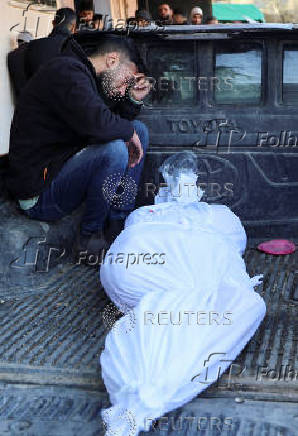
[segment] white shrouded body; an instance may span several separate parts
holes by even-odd
[[[139,208],[128,216],[124,229],[111,246],[101,267],[100,278],[106,292],[114,303],[125,315],[117,321],[107,336],[104,350],[100,358],[103,379],[110,396],[112,406],[101,413],[107,428],[106,436],[137,436],[141,430],[149,430],[151,421],[191,400],[217,379],[218,375],[223,373],[244,347],[255,332],[267,311],[263,299],[253,290],[259,278],[251,279],[247,274],[242,255],[246,245],[246,235],[239,219],[225,206],[212,206],[184,196],[184,201],[173,200]],[[117,263],[117,256],[120,252],[123,260]],[[178,176],[173,184],[180,180]]]

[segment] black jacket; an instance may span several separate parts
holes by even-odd
[[[27,79],[31,78],[39,69],[42,65],[46,63],[51,59],[57,56],[61,53],[63,45],[66,40],[70,35],[70,32],[63,29],[60,29],[58,25],[49,35],[48,37],[42,38],[37,39],[30,42],[27,47],[25,58],[25,70]]]
[[[15,102],[18,99],[27,82],[38,70],[42,65],[50,60],[50,59],[60,55],[64,43],[71,33],[56,26],[48,37],[37,39],[23,44],[18,48],[8,54],[8,68],[15,96]]]
[[[10,77],[12,85],[14,92],[14,96],[16,102],[22,90],[25,86],[27,82],[27,79],[25,71],[25,57],[29,43],[23,43],[22,45],[9,53],[7,57],[8,67]]]
[[[127,141],[132,137],[134,129],[132,122],[117,115],[111,111],[100,96],[94,68],[78,45],[72,41],[71,46],[64,54],[51,60],[43,66],[39,70],[30,80],[23,91],[15,110],[11,128],[9,158],[9,170],[7,178],[7,186],[12,195],[18,199],[26,199],[40,194],[57,174],[67,159],[87,145],[104,143],[116,139]]]

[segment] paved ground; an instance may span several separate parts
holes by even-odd
[[[100,417],[100,408],[109,406],[108,397],[101,380],[98,361],[110,323],[105,314],[113,307],[100,287],[97,269],[69,264],[55,267],[48,272],[35,272],[34,278],[24,286],[0,286],[0,435],[49,436],[103,435],[104,431]],[[283,257],[263,255],[252,248],[247,250],[246,257],[248,269],[251,275],[265,273],[264,284],[257,289],[266,300],[267,315],[259,330],[238,358],[231,369],[213,386],[189,404],[163,417],[147,435],[210,435],[261,436],[298,435],[298,361],[297,357],[298,337],[298,284],[297,254]],[[250,247],[256,244],[251,240]]]

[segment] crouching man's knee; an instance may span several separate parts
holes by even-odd
[[[144,153],[147,148],[149,143],[149,134],[147,126],[142,122],[138,120],[134,120],[133,123],[135,130],[139,137],[143,147]]]
[[[121,163],[124,169],[127,166],[129,157],[128,150],[126,143],[122,140],[114,140],[104,146],[105,147],[105,151],[104,152],[106,157],[113,163]]]

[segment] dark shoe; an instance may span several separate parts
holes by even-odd
[[[91,266],[100,266],[109,247],[109,245],[106,240],[102,231],[100,231],[89,235],[85,235],[79,232],[77,238],[74,248],[73,252],[75,264],[85,264]]]
[[[121,232],[124,228],[125,219],[113,219],[108,221],[104,231],[105,238],[109,244],[112,244],[116,238]]]

